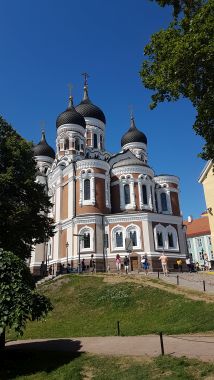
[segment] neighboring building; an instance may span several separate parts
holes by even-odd
[[[201,183],[202,184],[204,189],[205,199],[208,215],[210,227],[212,244],[213,248],[214,246],[214,165],[213,161],[208,161],[199,177],[199,183]]]
[[[154,170],[148,165],[147,148],[147,139],[144,133],[136,128],[134,117],[131,117],[131,125],[127,132],[122,136],[121,143],[122,150],[118,153],[113,155],[105,150],[105,140],[106,120],[103,111],[89,100],[87,80],[85,82],[83,99],[79,105],[74,107],[72,97],[69,98],[69,104],[67,109],[59,115],[56,121],[56,158],[53,150],[47,143],[43,132],[41,142],[34,147],[34,153],[39,169],[37,180],[45,184],[51,197],[53,205],[52,215],[55,221],[55,235],[48,243],[37,246],[32,254],[30,267],[34,273],[38,272],[42,260],[47,260],[48,264],[54,265],[55,269],[62,263],[77,267],[80,259],[84,258],[87,266],[92,254],[96,264],[96,269],[102,271],[109,266],[111,270],[115,270],[115,258],[118,253],[123,259],[126,254],[127,243],[131,240],[133,247],[130,257],[132,270],[139,270],[141,255],[147,253],[151,270],[156,270],[160,268],[159,256],[164,249],[169,259],[169,268],[173,269],[178,257],[185,258],[186,254],[185,236],[179,202],[179,180],[177,176],[165,174],[155,175]]]
[[[200,218],[193,220],[192,216],[188,217],[188,221],[184,221],[184,225],[188,228],[186,230],[187,242],[188,252],[193,262],[197,264],[197,261],[202,269],[206,260],[208,260],[210,268],[214,266],[214,258],[212,246],[211,241],[210,227],[208,218],[207,213],[203,213]]]

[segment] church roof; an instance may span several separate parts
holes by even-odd
[[[88,93],[88,88],[87,81],[84,86],[84,95],[83,99],[80,104],[76,106],[76,110],[84,117],[88,117],[95,118],[101,121],[105,124],[106,123],[106,119],[104,114],[102,110],[97,106],[93,104],[89,98]]]
[[[121,145],[122,147],[127,144],[129,143],[140,142],[146,144],[147,144],[147,139],[144,133],[138,130],[135,125],[134,117],[132,115],[131,120],[131,125],[128,131],[122,136],[121,141]]]
[[[86,126],[86,124],[83,116],[74,108],[73,103],[72,97],[70,96],[69,100],[69,104],[67,109],[58,116],[56,122],[56,128],[59,128],[61,125],[66,124],[76,124],[81,126],[85,128]]]
[[[48,144],[45,137],[45,133],[46,132],[42,131],[42,135],[41,140],[38,144],[33,147],[33,150],[34,156],[45,156],[50,157],[54,159],[55,159],[55,153],[54,149],[50,146]]]
[[[186,233],[187,237],[201,236],[206,235],[210,235],[210,229],[209,220],[207,216],[203,216],[203,217],[190,221],[192,222],[184,221],[183,224],[187,226],[187,230]]]
[[[115,168],[125,166],[131,166],[135,165],[140,166],[144,166],[148,167],[148,165],[144,163],[140,160],[137,158],[128,158],[126,159],[125,159],[115,163],[112,167]]]

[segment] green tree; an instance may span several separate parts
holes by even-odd
[[[165,101],[175,101],[182,97],[189,99],[197,111],[197,115],[193,127],[196,133],[204,138],[205,143],[201,157],[205,159],[214,159],[214,82],[213,78],[214,64],[214,0],[205,1],[201,0],[156,0],[161,6],[172,5],[174,18],[166,30],[161,30],[151,36],[151,42],[144,48],[144,53],[148,58],[143,62],[140,74],[145,87],[155,91],[152,96],[151,109],[155,108],[158,103]]]
[[[32,144],[23,139],[7,122],[0,117],[0,248],[6,251],[10,251],[23,259],[30,257],[33,244],[41,243],[45,241],[51,236],[53,236],[53,220],[47,216],[51,205],[48,195],[44,192],[44,186],[35,182],[37,169],[32,151]]]
[[[5,328],[13,328],[18,333],[22,334],[23,330],[25,327],[27,320],[37,320],[45,316],[49,310],[52,310],[52,306],[48,298],[38,293],[35,289],[35,285],[28,267],[24,261],[12,253],[1,250],[0,251],[0,348],[3,348],[5,344]]]

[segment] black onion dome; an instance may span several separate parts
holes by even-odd
[[[131,120],[131,126],[127,132],[122,136],[121,141],[121,145],[122,147],[127,144],[130,143],[138,142],[142,143],[147,144],[147,139],[144,133],[138,130],[135,125],[134,117],[132,117]]]
[[[83,116],[78,112],[76,110],[73,105],[72,98],[71,96],[69,99],[69,104],[68,108],[57,117],[56,124],[56,128],[59,128],[61,125],[66,124],[76,124],[81,126],[85,128],[86,126],[86,124]]]
[[[33,147],[33,152],[34,156],[46,156],[55,159],[55,153],[54,149],[50,146],[48,145],[46,140],[44,131],[43,130],[41,140],[38,144]]]
[[[77,112],[78,112],[84,117],[88,117],[95,118],[101,121],[105,124],[106,123],[106,119],[104,114],[102,110],[97,106],[92,103],[88,96],[88,89],[86,84],[84,87],[84,97],[80,104],[77,106],[76,107]]]

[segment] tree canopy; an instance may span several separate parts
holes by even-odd
[[[205,143],[201,157],[205,159],[214,159],[214,82],[213,78],[214,64],[214,0],[205,1],[201,0],[155,0],[162,6],[169,5],[173,5],[173,19],[166,30],[161,30],[151,36],[151,42],[144,48],[144,53],[148,58],[143,62],[140,74],[145,87],[155,91],[152,96],[151,109],[155,108],[160,102],[167,101],[175,101],[182,97],[189,99],[197,111],[197,115],[193,127],[196,133],[204,138]]]
[[[37,170],[32,151],[32,144],[23,139],[1,116],[0,119],[0,248],[6,251],[11,251],[15,254],[24,259],[31,256],[32,245],[46,241],[48,237],[53,236],[53,220],[47,216],[51,205],[48,195],[44,192],[44,186],[35,182]]]
[[[48,298],[38,293],[35,289],[35,285],[28,267],[24,261],[12,253],[4,251],[0,248],[0,336],[3,335],[3,342],[0,343],[4,346],[4,335],[3,333],[6,327],[14,329],[17,333],[22,333],[27,320],[37,320],[45,316],[49,310],[52,310],[52,306]]]

